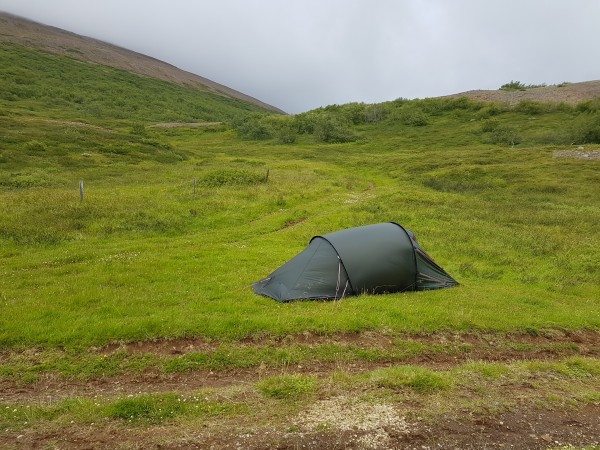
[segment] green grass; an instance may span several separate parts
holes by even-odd
[[[370,374],[370,381],[380,387],[396,389],[409,388],[418,393],[425,394],[447,389],[450,387],[450,382],[447,376],[425,368],[407,365],[405,366],[398,366],[381,369],[375,371]]]
[[[323,334],[369,330],[400,332],[468,331],[535,332],[546,329],[600,329],[600,199],[598,161],[552,157],[554,150],[568,148],[548,136],[565,132],[580,119],[598,117],[591,104],[583,110],[553,107],[535,113],[460,101],[398,101],[380,105],[376,115],[368,104],[334,107],[294,117],[276,119],[297,130],[295,144],[280,144],[277,139],[256,141],[240,138],[228,124],[203,128],[153,128],[146,125],[161,121],[231,120],[248,112],[248,106],[114,70],[3,44],[0,156],[0,346],[14,348],[32,346],[78,348],[112,342],[181,337],[234,340],[250,337],[281,336],[309,331]],[[341,303],[305,302],[284,305],[253,294],[250,286],[302,250],[314,235],[381,221],[395,221],[414,231],[424,248],[462,285],[442,291],[347,298]],[[347,143],[323,143],[309,130],[328,114],[359,138]],[[520,136],[520,144],[491,143],[481,127],[491,114],[500,125],[514,129]],[[426,115],[426,125],[403,120],[407,109]],[[212,113],[192,115],[193,106],[212,104]],[[84,180],[85,200],[79,198],[79,181]],[[67,91],[64,79],[76,85]]]
[[[242,403],[212,399],[213,395],[208,390],[187,394],[182,394],[170,392],[154,394],[131,395],[113,398],[86,398],[74,397],[48,404],[0,405],[0,426],[21,429],[29,428],[51,423],[65,426],[72,423],[91,425],[105,423],[110,420],[136,426],[145,426],[180,420],[203,420],[246,413],[246,406]]]
[[[318,386],[316,377],[312,376],[296,374],[287,374],[285,375],[273,376],[265,378],[259,382],[258,387],[261,393],[267,397],[283,400],[297,400],[308,397],[316,392]]]

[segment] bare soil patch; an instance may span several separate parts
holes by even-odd
[[[589,150],[587,151],[583,148],[576,150],[572,150],[556,151],[553,153],[553,157],[560,158],[570,158],[586,160],[595,160],[600,159],[600,149]]]

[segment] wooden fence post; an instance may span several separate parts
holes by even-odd
[[[79,183],[80,198],[80,202],[82,202],[84,198],[84,184],[83,180],[80,180]]]

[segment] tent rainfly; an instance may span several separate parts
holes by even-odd
[[[282,302],[303,299],[321,299],[336,300],[365,293],[372,294],[428,290],[455,286],[459,284],[421,248],[412,232],[393,222],[389,222],[347,229],[324,235],[313,237],[306,249],[280,267],[267,277],[253,284],[254,292]]]

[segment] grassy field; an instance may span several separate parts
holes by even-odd
[[[411,336],[470,335],[546,337],[600,331],[600,159],[556,157],[558,151],[597,148],[598,102],[572,107],[525,103],[513,108],[455,100],[400,100],[379,105],[350,105],[329,107],[296,116],[268,116],[247,105],[128,74],[12,46],[2,46],[0,116],[0,381],[36,383],[48,375],[62,380],[142,374],[155,367],[162,373],[261,367],[269,372],[253,384],[260,395],[241,403],[211,394],[195,399],[182,392],[147,394],[130,401],[124,398],[64,400],[45,406],[35,403],[1,406],[0,429],[20,429],[28,408],[36,409],[26,423],[58,426],[71,420],[81,424],[127,418],[147,424],[244,416],[284,397],[296,405],[339,384],[389,399],[390,391],[421,399],[430,413],[446,394],[450,403],[468,391],[465,379],[494,393],[481,411],[500,398],[498,377],[515,385],[535,379],[544,395],[543,405],[558,404],[557,391],[575,403],[598,404],[598,358],[582,358],[571,341],[557,350],[562,359],[539,366],[511,362],[439,368],[396,366],[366,369],[362,375],[350,373],[345,363],[392,364],[422,355],[469,355],[469,345],[410,341]],[[344,298],[343,302],[302,302],[283,304],[254,295],[250,286],[302,250],[313,235],[384,221],[396,221],[414,232],[425,250],[460,283],[459,287],[438,291]],[[135,342],[165,342],[187,339],[214,347],[176,357],[107,350]],[[374,333],[396,343],[385,350],[367,345],[328,344],[326,338]],[[310,362],[345,365],[323,377],[286,370]],[[297,335],[320,336],[315,345],[300,346]],[[155,126],[165,122],[204,123],[200,126]]]

